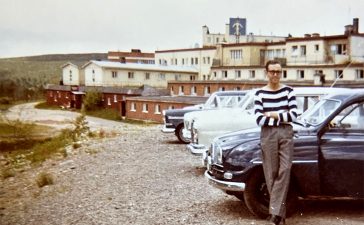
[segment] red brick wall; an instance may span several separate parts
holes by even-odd
[[[145,120],[152,121],[160,123],[163,123],[163,118],[162,111],[168,109],[173,106],[174,109],[183,108],[183,107],[193,105],[193,104],[180,103],[166,102],[151,101],[139,100],[127,100],[126,103],[126,118],[128,119]],[[143,112],[143,103],[148,104],[148,112]],[[160,113],[155,113],[155,107],[158,103],[160,106]],[[135,111],[131,111],[131,106],[132,102],[134,102],[136,107]]]
[[[46,100],[47,104],[52,105],[56,105],[66,107],[68,107],[70,104],[71,98],[74,96],[68,91],[61,91],[51,90],[47,90],[46,96]]]

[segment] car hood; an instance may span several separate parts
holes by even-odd
[[[257,126],[255,120],[255,116],[248,111],[244,111],[243,109],[232,109],[228,110],[217,110],[213,113],[199,114],[199,117],[195,117],[194,128],[201,130],[228,130],[232,131],[240,129],[244,129]]]

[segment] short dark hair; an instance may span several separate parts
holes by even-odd
[[[269,64],[270,65],[277,64],[281,65],[281,62],[278,60],[271,60],[267,61],[267,62],[265,66],[266,71],[268,71]]]

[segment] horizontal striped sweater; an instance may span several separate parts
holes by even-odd
[[[262,89],[257,90],[254,97],[254,108],[256,119],[258,126],[278,126],[282,123],[287,123],[295,121],[297,118],[297,105],[296,98],[294,92],[292,88],[284,85],[279,89],[275,91],[268,90]],[[274,118],[265,116],[264,113],[268,112],[273,112],[278,113],[279,119]]]

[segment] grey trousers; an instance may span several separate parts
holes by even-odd
[[[286,207],[285,203],[289,187],[291,166],[292,166],[293,150],[293,133],[292,126],[284,124],[277,127],[270,127],[266,126],[261,128],[261,143],[263,166],[264,173],[268,191],[270,195],[269,213],[273,215],[277,215],[285,218],[286,212]]]

